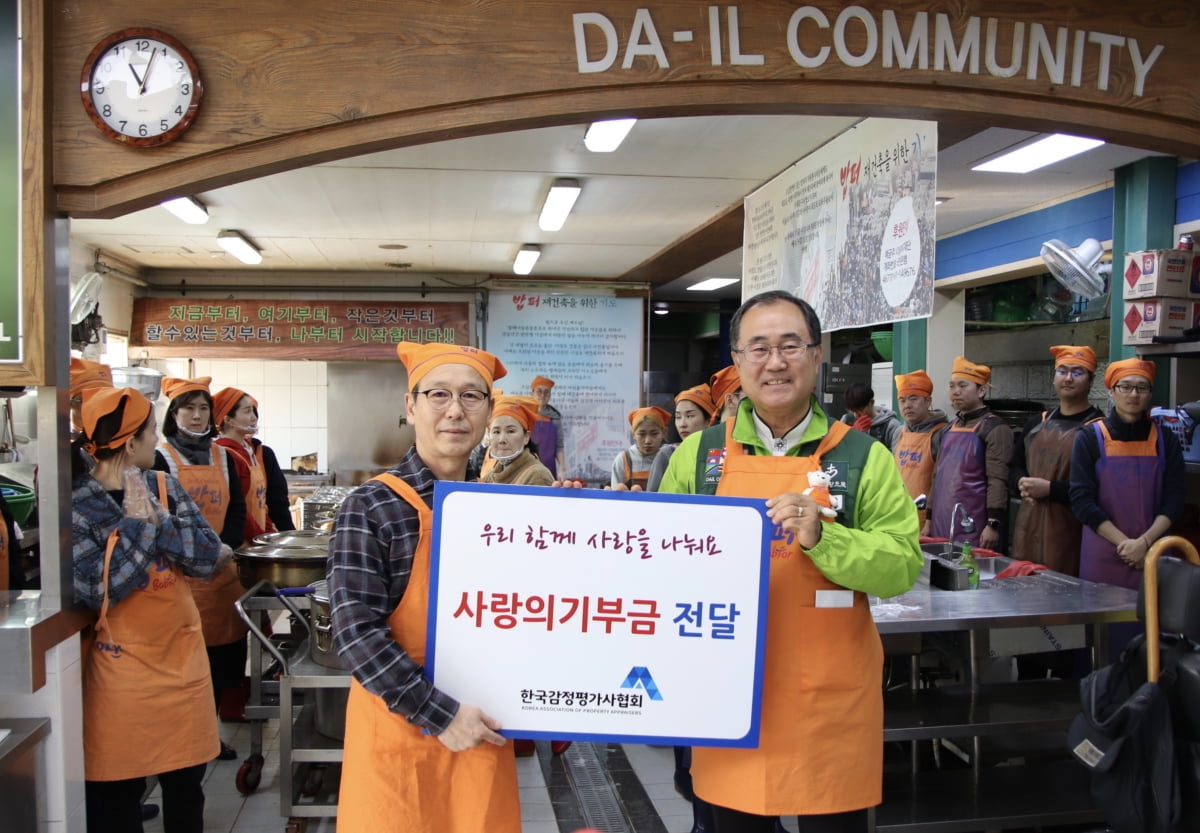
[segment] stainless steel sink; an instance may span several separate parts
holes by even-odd
[[[955,544],[952,551],[947,542],[921,545],[926,562],[921,575],[929,581],[930,586],[948,590],[967,589],[966,579],[967,569],[957,562],[962,553],[962,544]],[[981,582],[993,579],[1011,563],[1012,559],[1006,556],[975,556]]]

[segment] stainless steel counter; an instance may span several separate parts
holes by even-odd
[[[36,746],[50,733],[50,720],[45,718],[28,719],[0,719],[0,816],[5,830],[20,831],[38,830]]]
[[[9,591],[0,593],[0,694],[27,694],[39,690],[46,681],[45,656],[47,650],[80,631],[95,620],[95,614],[84,610],[62,609],[61,600],[45,594],[41,591]]]

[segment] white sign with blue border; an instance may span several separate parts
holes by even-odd
[[[506,737],[741,747],[758,746],[771,525],[762,500],[734,498],[441,482],[435,487],[427,672],[436,685],[461,702],[475,703],[500,722]]]

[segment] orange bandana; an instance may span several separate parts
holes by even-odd
[[[210,393],[211,377],[199,377],[192,379],[187,379],[175,377],[167,377],[162,380],[162,391],[167,398],[172,400],[186,393],[197,391],[206,393]]]
[[[486,386],[490,389],[494,381],[506,376],[506,368],[497,357],[485,351],[470,347],[435,343],[422,344],[404,341],[397,344],[397,353],[408,373],[410,389],[415,390],[420,380],[431,371],[437,367],[448,364],[461,364],[470,367],[482,376]]]
[[[249,396],[243,390],[227,387],[213,395],[213,419],[218,431],[224,421],[238,405],[243,397]],[[257,409],[258,403],[254,398],[250,397],[251,404]]]
[[[1094,373],[1097,366],[1097,358],[1092,348],[1085,346],[1060,345],[1050,347],[1049,351],[1055,358],[1055,368],[1066,365],[1078,366]]]
[[[897,397],[903,397],[913,395],[928,397],[932,396],[933,388],[933,382],[924,370],[917,370],[907,374],[895,375],[894,377],[897,388]]]
[[[113,386],[111,370],[107,364],[72,357],[70,361],[69,382],[69,396],[73,399],[84,390],[100,388],[109,388]]]
[[[153,406],[144,394],[133,387],[94,390],[86,396],[81,408],[81,422],[84,435],[89,438],[83,445],[84,450],[94,456],[98,449],[116,449],[121,447],[127,440],[136,435],[152,412]],[[91,439],[100,420],[114,413],[123,407],[122,418],[119,429],[106,443],[100,444]]]
[[[508,396],[498,397],[495,401],[492,417],[493,422],[498,416],[507,416],[513,418],[523,427],[526,432],[530,432],[536,420],[546,421],[548,418],[538,415],[538,402],[531,397],[510,395]]]
[[[635,409],[629,412],[628,419],[632,430],[636,431],[641,422],[649,420],[654,422],[664,429],[671,418],[671,414],[659,407],[655,406],[650,407]]]
[[[1105,373],[1104,382],[1107,388],[1112,389],[1118,381],[1126,377],[1136,375],[1145,377],[1152,386],[1155,379],[1156,367],[1154,363],[1134,358],[1130,358],[1110,363]]]
[[[555,384],[554,381],[544,376],[537,376],[532,380],[530,388],[531,390],[541,387],[553,388]]]
[[[736,366],[731,365],[711,375],[709,384],[712,400],[719,410],[723,406],[726,396],[737,391],[741,388],[740,374]]]
[[[674,401],[678,404],[682,401],[688,401],[694,403],[704,412],[706,417],[711,416],[715,409],[714,403],[709,384],[703,384],[685,390],[677,394]]]
[[[958,377],[982,385],[990,384],[991,368],[985,365],[972,363],[963,356],[959,356],[954,359],[951,374],[951,378]]]

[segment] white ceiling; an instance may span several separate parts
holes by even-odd
[[[522,244],[541,243],[544,252],[529,280],[551,277],[612,279],[622,275],[728,209],[779,172],[849,128],[858,119],[802,116],[726,116],[641,120],[616,152],[596,155],[583,148],[583,124],[448,141],[378,153],[287,172],[195,195],[210,208],[209,224],[190,227],[157,206],[111,220],[75,220],[71,237],[140,269],[154,283],[168,270],[248,270],[215,244],[219,229],[239,229],[261,249],[265,260],[253,272],[281,271],[378,273],[381,282],[394,281],[398,262],[406,272],[510,276],[512,259]],[[969,164],[1037,134],[992,127],[939,151],[938,194],[951,199],[938,208],[937,231],[939,238],[1110,183],[1113,169],[1153,153],[1108,145],[1029,175],[980,174],[969,171]],[[700,298],[685,287],[703,277],[741,277],[740,249],[655,289],[654,298],[669,300],[738,297],[739,286]],[[536,218],[553,178],[576,177],[584,190],[564,227],[559,232],[541,232]],[[272,276],[264,281],[286,283],[286,276]]]

